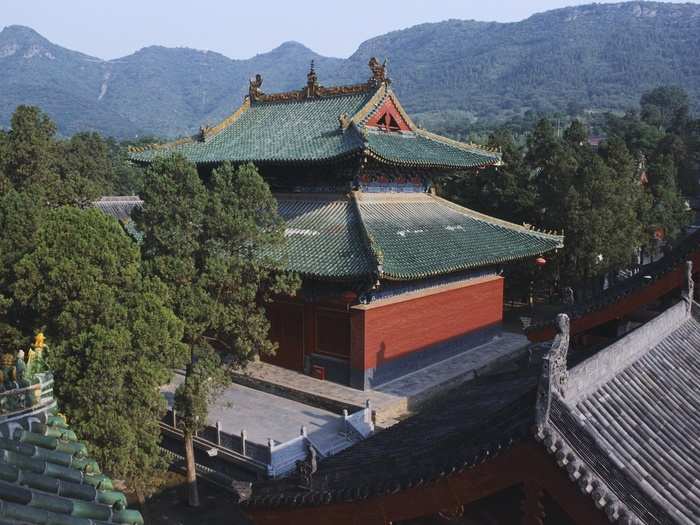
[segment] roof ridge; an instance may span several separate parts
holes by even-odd
[[[127,149],[129,153],[139,153],[152,150],[166,149],[186,144],[190,144],[197,141],[197,136],[193,135],[180,138],[172,141],[161,143],[152,143],[140,146],[136,146],[130,145]]]
[[[240,118],[240,116],[248,110],[251,106],[250,97],[245,96],[243,102],[234,112],[214,126],[210,127],[204,125],[200,130],[201,139],[205,141],[212,136],[216,135],[225,129],[229,127]]]
[[[374,94],[366,103],[366,104],[347,120],[347,125],[342,127],[345,129],[351,124],[353,124],[357,127],[362,125],[369,116],[373,109],[379,106],[386,96],[389,89],[386,82],[382,82],[378,85]]]
[[[490,216],[455,203],[436,195],[430,194],[431,198],[437,200],[448,207],[458,212],[478,220],[510,229],[536,235],[542,237],[561,241],[563,248],[564,235],[542,231],[535,229],[530,225],[519,225],[505,220]]]
[[[198,134],[163,143],[155,143],[142,146],[129,146],[128,151],[131,153],[138,153],[150,150],[168,149],[176,146],[198,142],[204,142],[229,127],[240,118],[241,115],[251,107],[250,97],[246,95],[242,104],[231,114],[212,127],[205,125],[201,126]]]
[[[377,278],[384,277],[383,266],[383,262],[384,256],[382,251],[378,244],[366,227],[364,215],[358,202],[358,194],[361,193],[356,190],[350,192],[350,199],[358,215],[362,239],[374,262],[375,266],[375,274]]]
[[[382,82],[376,94],[369,100],[367,104],[356,113],[350,120],[357,125],[364,126],[366,122],[374,113],[387,99],[391,100],[401,116],[407,124],[412,132],[415,132],[418,128],[401,104],[393,90],[387,82]],[[379,96],[381,89],[381,96]]]
[[[267,94],[260,94],[251,100],[253,104],[263,104],[285,102],[310,102],[323,99],[369,93],[374,89],[379,87],[369,82],[339,86],[332,86],[326,87],[322,86],[318,86],[315,92],[310,95],[306,89],[293,90],[282,92]]]

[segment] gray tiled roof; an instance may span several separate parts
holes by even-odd
[[[524,370],[477,379],[444,395],[438,406],[421,412],[321,462],[309,489],[301,488],[297,478],[254,483],[252,497],[245,503],[251,507],[269,508],[291,506],[310,506],[367,499],[422,485],[450,473],[465,470],[494,456],[515,442],[527,439],[533,420],[537,375],[534,367]]]
[[[694,304],[692,317],[684,300],[650,322],[568,370],[568,374],[552,382],[558,390],[551,395],[551,410],[537,439],[543,441],[542,453],[550,452],[592,505],[602,510],[611,521],[628,525],[651,524],[700,524],[700,381],[700,309]],[[257,483],[247,505],[260,508],[322,505],[334,502],[349,502],[404,490],[471,467],[512,443],[527,439],[535,423],[540,426],[539,411],[542,395],[536,392],[539,364],[530,364],[515,372],[482,377],[447,394],[440,402],[338,455],[321,462],[309,489],[300,488],[297,479]],[[541,347],[534,347],[532,355],[541,355]]]
[[[144,202],[137,196],[105,196],[96,201],[93,202],[93,206],[99,209],[109,215],[113,216],[123,223],[129,221],[132,211],[136,208],[141,206]]]
[[[618,500],[644,523],[700,523],[700,452],[700,324],[696,314],[682,320],[668,332],[668,319],[657,318],[639,333],[633,333],[570,371],[569,387],[564,397],[556,402],[551,419],[552,426],[593,476],[600,479],[609,489],[608,501]],[[682,314],[685,304],[681,303],[662,314],[673,321],[672,316]],[[621,364],[617,369],[609,366],[613,358]],[[649,347],[644,347],[645,340],[651,343]]]

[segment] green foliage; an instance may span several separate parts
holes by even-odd
[[[646,122],[651,125],[657,126],[662,129],[668,130],[675,126],[679,128],[683,126],[688,117],[689,107],[689,98],[687,93],[683,88],[676,86],[661,86],[643,94],[640,102],[642,119]]]
[[[160,279],[169,286],[169,303],[186,326],[183,341],[190,349],[191,359],[184,384],[176,391],[176,407],[181,415],[183,428],[191,435],[205,424],[207,402],[225,382],[225,367],[244,364],[258,354],[273,352],[275,347],[268,339],[269,324],[264,311],[264,303],[275,293],[293,293],[299,282],[282,271],[281,261],[263,256],[284,241],[282,220],[277,216],[276,203],[268,187],[252,165],[235,168],[226,163],[212,173],[206,188],[193,166],[181,157],[175,156],[156,161],[147,172],[142,195],[145,206],[134,215],[137,225],[144,235],[142,249],[149,273]]]
[[[155,472],[163,467],[158,451],[159,437],[158,422],[165,408],[157,387],[168,380],[171,367],[183,364],[182,324],[164,303],[165,288],[156,279],[141,277],[139,248],[129,239],[115,220],[94,209],[82,210],[71,207],[63,207],[46,212],[34,235],[32,244],[15,266],[16,280],[10,287],[15,303],[33,313],[36,320],[33,329],[43,327],[52,345],[46,359],[56,378],[55,392],[74,429],[91,444],[91,451],[106,470],[115,476],[124,478],[134,489],[146,489]]]
[[[17,278],[15,268],[20,259],[33,248],[36,231],[44,213],[44,209],[32,194],[18,192],[12,188],[5,193],[0,195],[0,347],[14,350],[25,349],[28,345],[29,341],[23,332],[23,328],[32,324],[34,315],[30,310],[24,308],[14,300],[13,286]]]
[[[551,122],[545,119],[538,122],[527,137],[527,151],[516,146],[509,131],[503,130],[491,136],[491,144],[502,148],[504,166],[483,170],[475,176],[453,178],[442,189],[447,195],[481,211],[516,222],[529,223],[550,230],[565,231],[565,249],[540,273],[553,281],[572,283],[588,280],[612,271],[629,267],[634,261],[639,249],[653,246],[653,234],[661,229],[671,243],[679,236],[690,219],[678,182],[684,180],[688,189],[698,185],[698,172],[693,172],[700,158],[698,132],[700,125],[688,115],[686,93],[675,88],[658,88],[642,96],[643,112],[630,111],[622,117],[608,115],[608,138],[597,150],[588,145],[588,128],[575,118],[560,137]],[[532,278],[531,269],[524,268],[522,272]]]

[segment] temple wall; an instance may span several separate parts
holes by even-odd
[[[463,348],[480,344],[492,336],[494,328],[501,324],[503,313],[503,278],[498,276],[487,276],[464,282],[375,302],[368,305],[359,305],[351,308],[351,375],[352,385],[363,389],[382,383],[436,361],[435,356],[448,357]]]

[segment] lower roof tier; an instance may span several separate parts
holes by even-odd
[[[482,214],[427,193],[379,193],[355,191],[347,194],[313,193],[276,193],[279,213],[286,223],[285,235],[286,245],[282,252],[270,255],[283,258],[288,269],[306,278],[348,282],[384,280],[409,281],[497,265],[542,254],[563,246],[563,236],[540,232]],[[95,202],[95,206],[125,223],[128,229],[132,223],[124,218],[143,202],[136,197],[121,198],[109,197]]]
[[[539,232],[487,216],[426,193],[370,193],[355,192],[346,195],[312,194],[278,194],[279,212],[286,222],[286,256],[288,268],[306,277],[334,280],[355,280],[364,278],[406,281],[504,263],[541,254],[563,246],[563,237]]]

